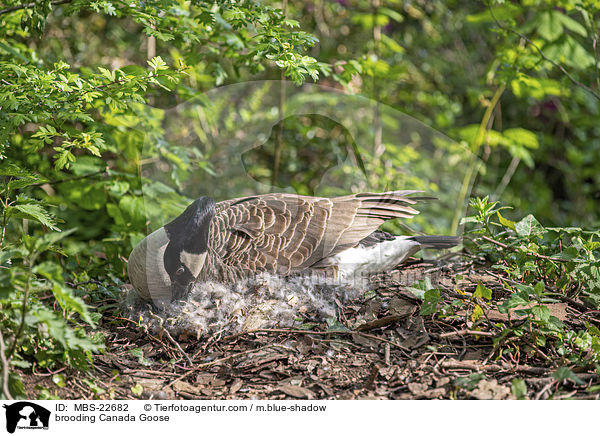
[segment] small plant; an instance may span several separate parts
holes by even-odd
[[[2,218],[0,233],[0,335],[3,379],[8,381],[2,387],[3,398],[11,398],[24,395],[17,374],[10,370],[15,367],[27,368],[34,364],[41,368],[53,368],[62,363],[81,368],[87,368],[94,353],[100,352],[103,348],[104,338],[99,334],[89,334],[85,327],[95,328],[99,314],[91,312],[88,306],[65,279],[65,270],[57,259],[65,255],[58,243],[76,229],[60,233],[57,224],[57,220],[50,211],[48,203],[30,198],[19,192],[23,189],[42,182],[42,178],[15,165],[5,164],[0,169],[0,176],[5,181],[0,189],[0,210]],[[34,236],[27,233],[36,224],[47,230]]]
[[[499,271],[497,275],[508,295],[500,301],[490,301],[492,309],[507,316],[507,323],[491,323],[482,318],[480,322],[488,322],[490,328],[498,332],[494,342],[498,353],[518,353],[521,348],[530,350],[534,354],[559,366],[567,365],[586,366],[600,364],[600,331],[595,320],[584,321],[585,330],[575,329],[566,316],[561,320],[550,310],[559,302],[581,299],[580,306],[596,310],[600,301],[600,263],[598,259],[600,252],[600,232],[574,228],[546,228],[530,214],[516,223],[502,216],[501,210],[507,209],[485,197],[471,200],[470,205],[475,213],[462,221],[475,226],[467,233],[471,236],[468,248],[478,255],[483,255],[490,263],[489,267]],[[489,301],[493,292],[479,284],[473,298],[484,296]],[[564,377],[560,380],[574,378]]]

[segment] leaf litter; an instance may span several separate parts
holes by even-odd
[[[471,262],[443,262],[432,268],[430,264],[415,262],[388,274],[372,278],[366,295],[336,303],[337,316],[328,322],[316,322],[309,311],[304,314],[304,322],[290,327],[263,327],[249,331],[217,332],[201,339],[183,330],[169,338],[165,333],[123,316],[120,312],[104,313],[100,326],[107,338],[107,352],[96,357],[90,373],[66,368],[64,386],[58,387],[47,373],[21,373],[26,389],[33,395],[44,390],[65,399],[429,399],[599,398],[598,375],[591,364],[588,368],[570,365],[553,350],[523,340],[502,350],[502,328],[525,320],[517,307],[510,313],[501,313],[490,304],[472,297],[481,283],[491,290],[494,299],[503,300],[508,292],[496,272]],[[426,277],[440,289],[440,299],[435,304],[442,312],[453,306],[458,307],[452,316],[419,315],[422,300],[415,296],[414,285]],[[583,302],[574,300],[550,304],[550,313],[562,322],[580,325],[590,320],[590,315],[582,312]],[[473,322],[474,305],[482,307],[479,320]]]

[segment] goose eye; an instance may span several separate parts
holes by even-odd
[[[176,275],[180,275],[183,274],[184,270],[184,268],[183,267],[179,267],[176,272]]]

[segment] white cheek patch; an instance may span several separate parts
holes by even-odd
[[[199,254],[189,253],[183,250],[180,255],[180,262],[187,267],[193,276],[197,278],[204,264],[208,252],[206,252]]]

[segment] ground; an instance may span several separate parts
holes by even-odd
[[[338,322],[303,325],[306,329],[265,329],[224,337],[198,338],[185,335],[173,337],[167,333],[152,335],[137,323],[114,314],[104,316],[100,327],[107,337],[105,353],[96,357],[91,371],[86,372],[63,368],[50,373],[21,374],[31,399],[43,391],[68,399],[440,399],[583,398],[598,399],[599,394],[591,387],[599,378],[592,368],[571,367],[579,381],[559,380],[553,375],[560,363],[555,356],[522,338],[518,341],[500,340],[502,327],[521,322],[522,318],[515,315],[511,319],[477,300],[486,322],[474,322],[472,297],[479,283],[493,291],[493,300],[505,299],[507,294],[505,279],[476,261],[447,261],[434,265],[418,262],[386,276],[373,279],[365,297],[339,308]],[[426,275],[442,289],[440,306],[462,302],[452,316],[420,315],[421,302],[408,285]],[[589,322],[598,323],[581,300],[565,297],[563,301],[549,305],[553,315],[573,327]]]

